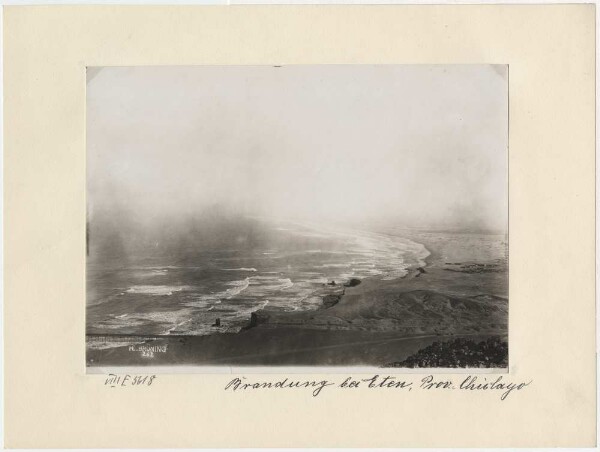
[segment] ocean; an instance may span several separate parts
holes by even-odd
[[[251,313],[264,308],[283,311],[314,310],[321,306],[323,287],[345,284],[352,278],[376,277],[389,280],[403,277],[409,268],[423,265],[428,252],[423,245],[401,237],[362,231],[319,228],[313,225],[284,222],[270,223],[264,221],[261,225],[262,235],[269,238],[249,247],[242,236],[228,240],[228,246],[198,251],[184,258],[166,253],[155,256],[149,255],[120,262],[87,259],[87,306],[86,327],[88,335],[203,335],[237,332],[249,323]],[[111,342],[99,341],[96,347],[111,347]],[[122,345],[115,341],[112,346]]]

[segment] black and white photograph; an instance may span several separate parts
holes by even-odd
[[[181,66],[87,67],[86,93],[86,366],[89,373],[120,367],[179,368],[200,371],[218,366],[375,368],[502,369],[508,368],[508,250],[508,65],[290,65],[271,66]]]

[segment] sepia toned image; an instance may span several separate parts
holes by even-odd
[[[353,366],[403,368],[506,368],[508,364],[508,65],[286,65],[274,66],[88,67],[87,72],[87,138],[86,363],[89,371],[125,366]]]

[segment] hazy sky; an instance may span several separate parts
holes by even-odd
[[[401,65],[379,66],[337,66],[239,66],[106,68],[88,70],[87,98],[88,102],[88,202],[92,216],[127,216],[150,219],[167,215],[196,215],[215,205],[252,215],[268,215],[325,221],[390,220],[405,226],[466,227],[505,229],[507,222],[508,68],[488,65],[436,66]]]

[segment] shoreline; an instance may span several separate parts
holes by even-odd
[[[347,281],[344,281],[338,284],[334,281],[333,287],[342,287],[342,294],[328,293],[330,294],[319,295],[322,301],[320,306],[313,311],[321,311],[329,309],[338,304],[346,294],[346,289],[354,287],[364,283],[373,281],[380,282],[385,281],[382,275],[375,275],[361,278],[354,276],[349,277]],[[433,254],[431,250],[424,244],[416,241],[408,237],[382,233],[377,233],[390,238],[396,238],[400,237],[423,247],[427,254],[422,260],[406,268],[407,274],[388,281],[395,281],[407,279],[420,276],[422,273],[426,273],[425,268],[429,265],[428,260]],[[240,332],[256,326],[261,316],[261,311],[269,312],[269,307],[264,307],[251,313],[251,317],[248,325],[237,332],[228,334],[236,334]],[[332,287],[330,282],[324,286]],[[312,312],[310,311],[300,311],[303,312]]]
[[[379,367],[391,362],[399,362],[436,341],[466,337],[484,340],[491,337],[507,338],[507,268],[485,256],[481,257],[471,251],[480,249],[481,238],[470,235],[456,238],[446,233],[422,231],[398,231],[397,236],[422,244],[429,253],[423,260],[424,265],[412,265],[405,276],[387,281],[377,276],[363,278],[358,284],[347,286],[352,277],[332,289],[343,293],[323,295],[323,303],[318,309],[309,311],[280,312],[263,309],[253,312],[246,327],[237,332],[212,334],[205,336],[188,336],[114,335],[116,343],[119,337],[147,345],[162,345],[169,351],[144,357],[137,349],[126,346],[98,349],[88,347],[87,366],[164,365],[182,364],[197,365],[311,365],[342,366],[366,364]],[[104,335],[86,335],[89,341]],[[486,238],[492,248],[496,245]]]

